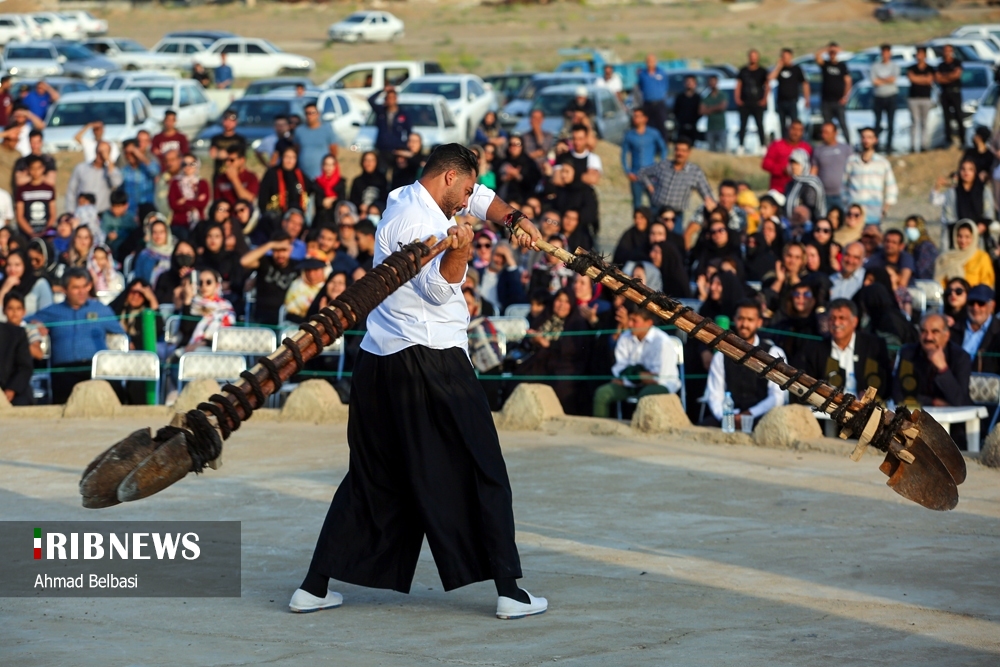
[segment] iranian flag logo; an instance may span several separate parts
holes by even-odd
[[[39,561],[42,557],[42,531],[40,527],[34,527],[34,559]]]

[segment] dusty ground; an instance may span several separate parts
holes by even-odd
[[[72,665],[415,664],[533,665],[555,661],[576,665],[996,665],[1000,659],[997,560],[1000,550],[1000,474],[972,463],[957,511],[931,513],[891,493],[870,457],[858,465],[838,456],[653,440],[504,432],[501,436],[512,481],[526,588],[551,600],[548,614],[512,623],[493,619],[493,586],[483,583],[444,595],[428,551],[422,554],[411,596],[341,585],[346,601],[342,609],[305,616],[291,616],[284,606],[306,567],[330,498],[346,467],[345,428],[248,423],[228,447],[224,469],[182,482],[153,499],[98,512],[80,509],[76,488],[79,472],[94,454],[139,424],[65,421],[39,425],[17,420],[4,422],[0,456],[0,516],[13,520],[214,519],[243,521],[243,595],[241,599],[114,600],[0,599],[0,664]]]

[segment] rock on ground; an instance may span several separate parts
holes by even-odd
[[[106,380],[91,380],[76,384],[63,410],[63,418],[109,418],[114,416],[115,412],[121,408],[121,404],[111,385]]]
[[[504,405],[502,412],[494,416],[498,429],[517,430],[537,430],[546,420],[564,417],[564,412],[557,396],[552,388],[547,385],[525,383],[518,385]]]
[[[281,411],[280,421],[295,421],[319,424],[324,423],[338,423],[347,421],[348,413],[348,407],[342,403],[339,396],[330,383],[321,379],[312,379],[301,383],[288,397]]]
[[[988,435],[983,445],[979,459],[980,463],[986,466],[996,468],[1000,468],[1000,426],[996,426]]]
[[[692,425],[677,395],[673,394],[659,394],[643,397],[638,402],[631,423],[633,429],[645,433],[670,433],[682,429],[690,429]]]
[[[759,446],[784,449],[793,449],[798,448],[800,442],[815,440],[822,438],[822,432],[818,423],[810,408],[803,405],[785,405],[774,409],[765,414],[755,429],[753,435],[753,442]]]

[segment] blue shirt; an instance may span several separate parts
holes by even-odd
[[[638,86],[643,98],[643,102],[655,102],[665,100],[668,90],[668,80],[666,75],[663,70],[656,68],[654,72],[650,73],[647,68],[643,68],[638,75]]]
[[[294,138],[300,149],[298,164],[303,173],[310,179],[316,179],[322,172],[322,159],[330,153],[329,146],[337,143],[337,135],[329,124],[325,122],[321,122],[320,126],[314,129],[304,124],[299,126],[295,131]]]
[[[98,351],[107,349],[105,339],[106,334],[111,333],[121,334],[125,333],[112,310],[95,299],[88,299],[87,303],[75,310],[66,302],[49,306],[35,313],[30,319],[44,324],[48,327],[51,344],[51,361],[54,366],[88,363]]]
[[[226,83],[231,83],[233,80],[233,73],[231,67],[227,65],[222,65],[215,69],[215,82],[217,86]]]
[[[627,131],[622,143],[621,154],[622,167],[627,174],[635,174],[642,168],[653,164],[656,160],[657,155],[662,159],[667,158],[668,150],[661,134],[647,127],[641,135],[634,129]]]
[[[122,186],[128,197],[128,210],[131,215],[137,218],[140,204],[152,204],[155,200],[155,181],[160,172],[159,160],[153,159],[147,165],[137,160],[137,166],[133,167],[127,163],[121,169],[123,180]]]
[[[53,101],[48,93],[38,94],[36,90],[32,89],[25,97],[22,101],[27,109],[44,121],[49,107]]]
[[[971,327],[971,321],[967,321],[963,338],[962,347],[972,359],[976,359],[977,354],[986,332],[989,327],[989,321],[983,324],[978,331],[973,331]]]

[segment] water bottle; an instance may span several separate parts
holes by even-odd
[[[730,392],[726,391],[723,406],[722,429],[723,433],[735,433],[735,405]]]

